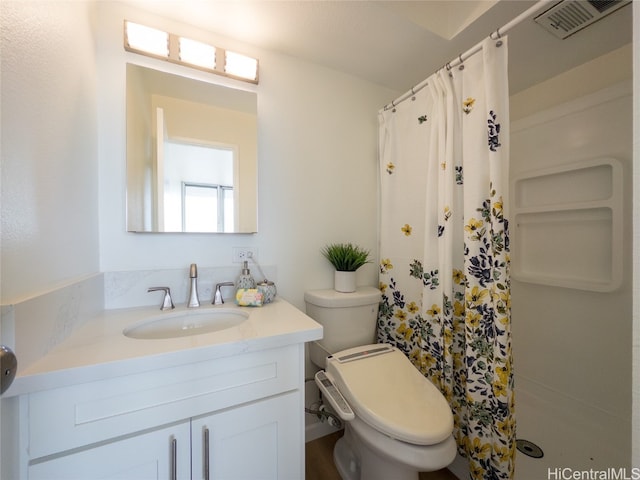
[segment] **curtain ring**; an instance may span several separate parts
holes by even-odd
[[[496,47],[500,47],[503,45],[503,41],[501,40],[501,36],[502,37],[500,33],[499,28],[497,28],[495,34],[496,32],[497,38]]]
[[[414,88],[416,87],[412,87],[411,90],[412,95],[411,100],[414,101],[415,101],[416,97],[415,98],[415,93]]]
[[[462,58],[462,54],[459,54],[459,61],[460,63],[458,68],[460,71],[464,70],[464,62]]]
[[[445,65],[445,67],[447,70],[448,71],[452,70],[451,69],[450,61],[449,63],[448,61]]]

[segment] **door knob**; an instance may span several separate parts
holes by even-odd
[[[0,344],[0,394],[4,393],[12,383],[15,377],[17,370],[17,360],[14,353],[10,348]]]

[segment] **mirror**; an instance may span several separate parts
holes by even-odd
[[[131,232],[256,233],[257,227],[257,93],[227,87],[127,63],[126,95],[127,191],[127,230]]]

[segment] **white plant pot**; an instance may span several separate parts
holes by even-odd
[[[336,269],[334,277],[334,289],[339,292],[346,293],[356,292],[356,271],[337,271]]]

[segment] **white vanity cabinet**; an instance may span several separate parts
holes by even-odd
[[[85,449],[78,452],[66,453],[59,457],[34,463],[28,467],[28,479],[33,480],[51,480],[55,479],[76,480],[102,479],[107,480],[132,480],[189,479],[191,475],[190,425],[188,421],[178,424],[107,443],[103,445]],[[176,451],[172,449],[174,440]],[[175,464],[175,477],[172,477]]]
[[[18,477],[28,479],[83,479],[166,479],[266,479],[295,480],[304,477],[303,385],[304,343],[225,357],[206,359],[173,367],[122,376],[22,395],[18,400],[20,468]]]
[[[301,478],[301,465],[294,458],[299,450],[300,432],[289,419],[299,407],[300,392],[292,392],[281,396],[268,399],[213,415],[191,419],[193,479],[289,479],[293,480]]]
[[[295,422],[290,421],[291,413],[298,407],[299,395],[296,391],[285,394],[172,425],[111,442],[37,463],[28,467],[28,479],[33,480],[49,480],[56,479],[75,480],[100,479],[108,480],[179,479],[209,480],[220,479],[298,479],[300,474],[299,460],[294,457],[298,449],[299,433]]]

